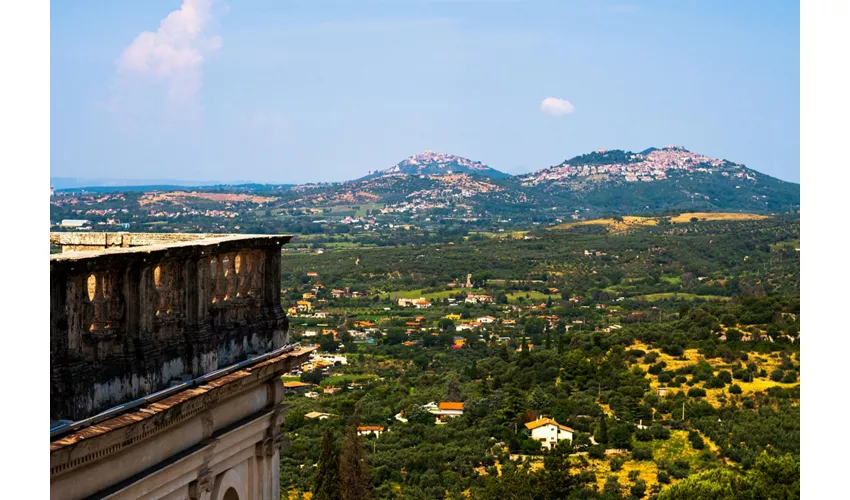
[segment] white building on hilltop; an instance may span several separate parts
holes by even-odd
[[[531,438],[541,442],[542,447],[550,449],[556,445],[560,441],[566,439],[572,441],[574,432],[573,429],[558,423],[554,419],[544,417],[525,424],[526,428],[530,431]]]

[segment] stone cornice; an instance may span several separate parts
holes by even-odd
[[[177,425],[217,405],[223,401],[275,379],[296,365],[302,363],[316,347],[309,347],[286,353],[245,369],[227,375],[201,386],[185,390],[160,401],[135,409],[124,414],[80,430],[51,442],[51,478],[119,452],[147,438]]]

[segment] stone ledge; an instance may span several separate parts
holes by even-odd
[[[255,247],[266,247],[272,245],[281,246],[292,239],[293,235],[228,235],[214,236],[202,235],[203,237],[174,242],[136,246],[107,248],[89,251],[71,252],[50,255],[51,266],[64,265],[77,262],[85,262],[110,257],[119,259],[124,256],[142,255],[154,257],[172,252],[181,253],[191,251],[180,250],[196,247],[198,253],[205,254],[204,250],[215,247],[220,251],[226,251]],[[180,235],[191,236],[181,233]]]

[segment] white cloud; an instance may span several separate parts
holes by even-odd
[[[560,116],[570,114],[574,112],[575,108],[568,100],[552,97],[548,97],[543,100],[540,105],[540,108],[542,112],[555,116]]]
[[[159,28],[155,33],[146,31],[139,34],[135,39],[123,52],[117,62],[118,74],[139,76],[166,85],[169,98],[179,101],[190,101],[200,88],[202,77],[202,65],[208,55],[217,51],[222,47],[222,37],[208,33],[213,16],[211,10],[213,0],[184,0],[180,8],[174,11],[161,21]]]

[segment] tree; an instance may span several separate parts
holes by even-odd
[[[607,418],[604,414],[600,420],[600,424],[599,424],[597,436],[595,436],[595,440],[599,443],[604,444],[608,442],[608,437]]]
[[[632,452],[632,458],[635,460],[652,460],[653,456],[653,452],[651,447],[647,446],[636,446]]]
[[[447,381],[447,401],[454,402],[458,402],[462,401],[462,397],[459,384],[457,377],[454,373],[451,373]]]
[[[320,337],[320,350],[330,353],[337,353],[338,343],[334,339],[333,334],[327,334]]]
[[[405,415],[409,423],[417,423],[426,425],[435,424],[435,419],[434,415],[419,405],[413,404],[408,407],[405,411]]]
[[[630,492],[632,496],[639,499],[644,497],[646,493],[646,482],[641,479],[637,479],[631,487]]]
[[[604,485],[603,489],[603,493],[611,497],[615,498],[619,498],[621,491],[621,487],[619,483],[618,476],[614,475],[609,475]]]
[[[329,427],[325,432],[323,437],[321,450],[317,466],[317,472],[313,490],[313,499],[318,500],[342,500],[339,452],[337,448],[334,433]]]
[[[368,500],[374,497],[364,448],[353,424],[346,429],[343,445],[342,455],[339,466],[339,474],[341,482],[342,500]]]
[[[613,426],[608,433],[608,441],[611,446],[617,449],[625,449],[630,450],[632,447],[632,435],[630,426],[623,424]]]

